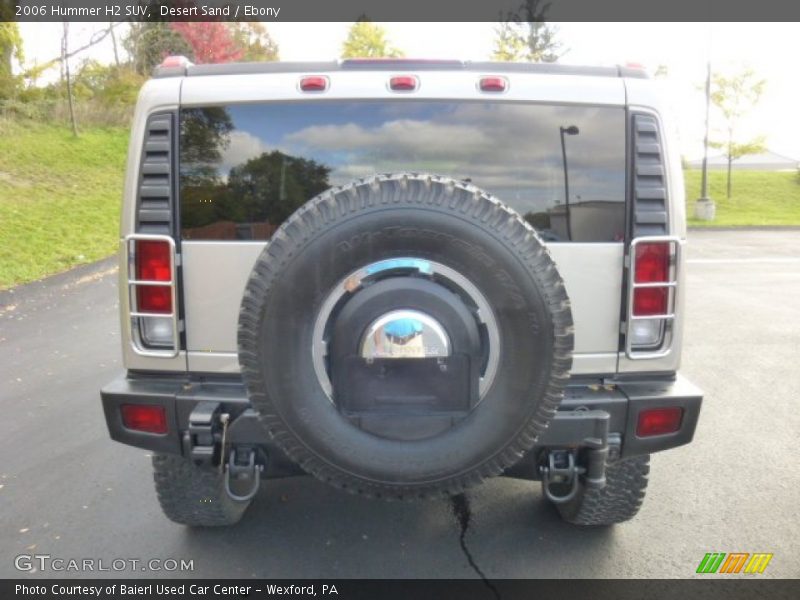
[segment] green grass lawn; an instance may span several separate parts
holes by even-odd
[[[127,128],[84,128],[76,140],[68,128],[52,125],[0,121],[0,290],[109,256],[116,251],[119,214],[128,137]],[[734,172],[732,199],[725,199],[725,171],[710,171],[710,193],[717,203],[717,219],[711,223],[693,220],[693,202],[699,195],[700,171],[690,169],[686,172],[687,210],[690,225],[715,226],[780,225],[800,225],[800,182],[796,173],[744,171]]]
[[[79,138],[74,138],[69,128],[51,125],[2,121],[0,125],[0,289],[33,280],[111,255],[116,251],[120,208],[128,135],[127,128],[89,128],[81,130]]]
[[[694,219],[694,202],[700,195],[701,170],[685,170],[688,225],[693,226],[725,227],[730,226],[755,226],[800,225],[800,178],[796,172],[738,171],[734,170],[732,178],[732,198],[726,199],[726,171],[709,170],[709,194],[716,203],[716,217],[714,221],[699,221]]]

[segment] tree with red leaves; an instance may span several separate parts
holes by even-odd
[[[244,53],[232,35],[229,27],[224,23],[216,21],[210,22],[171,22],[170,27],[184,38],[192,48],[194,56],[194,62],[198,64],[232,62],[240,59]]]

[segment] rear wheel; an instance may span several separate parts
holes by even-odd
[[[224,476],[217,468],[209,466],[199,466],[180,456],[155,454],[153,460],[155,486],[159,502],[164,513],[170,520],[180,524],[199,527],[206,527],[232,525],[239,521],[250,503],[234,501],[225,491]]]
[[[413,498],[456,493],[514,464],[534,443],[558,408],[569,373],[573,343],[571,311],[563,282],[535,231],[517,214],[470,184],[434,176],[405,174],[376,177],[326,192],[295,212],[275,234],[256,263],[245,290],[239,320],[239,360],[250,399],[276,443],[306,471],[341,488],[373,496]]]
[[[644,498],[648,480],[650,455],[644,455],[616,461],[608,464],[606,470],[606,484],[603,488],[597,489],[581,486],[576,496],[568,502],[556,505],[561,516],[566,521],[577,525],[596,526],[605,526],[623,522],[632,518],[638,513]]]

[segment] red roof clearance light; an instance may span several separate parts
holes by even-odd
[[[180,55],[172,55],[164,58],[164,59],[160,65],[160,67],[165,68],[176,68],[185,67],[191,64],[191,62],[186,56]]]
[[[647,437],[666,434],[673,433],[679,430],[682,422],[683,410],[681,407],[668,407],[666,408],[660,408],[644,410],[639,413],[636,433],[637,437]]]
[[[667,283],[669,279],[670,257],[670,244],[666,242],[641,243],[636,247],[634,279],[635,283]],[[668,287],[642,287],[634,289],[633,308],[633,315],[638,316],[650,316],[664,314],[667,310],[669,291]]]
[[[327,90],[329,86],[329,81],[328,77],[319,75],[307,76],[301,78],[299,86],[302,92],[323,92]]]
[[[413,91],[417,89],[419,83],[417,77],[412,75],[404,75],[400,76],[390,77],[389,84],[390,89],[394,91]]]
[[[479,84],[480,90],[486,92],[505,92],[508,86],[508,82],[505,77],[495,76],[488,76],[480,78]]]
[[[165,407],[154,405],[146,405],[124,404],[120,407],[123,425],[128,429],[142,432],[158,434],[166,434],[168,430]]]

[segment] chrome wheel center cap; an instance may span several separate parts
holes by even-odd
[[[451,346],[449,337],[440,323],[430,316],[422,312],[414,310],[393,310],[376,319],[368,328],[360,344],[360,356],[368,360],[385,359],[448,357],[451,353]]]

